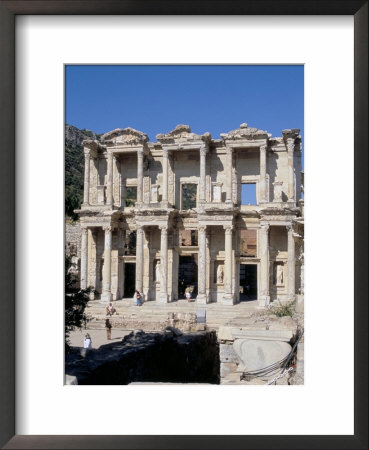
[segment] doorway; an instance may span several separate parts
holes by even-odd
[[[257,299],[257,264],[244,264],[240,263],[240,301],[251,301]]]
[[[185,298],[185,289],[190,286],[191,292],[191,297],[192,299],[197,296],[198,288],[198,267],[195,259],[193,255],[183,256],[180,255],[179,258],[178,283],[178,299],[182,299]]]
[[[136,275],[136,264],[134,263],[125,263],[124,276],[124,298],[128,298],[133,297],[135,291]]]

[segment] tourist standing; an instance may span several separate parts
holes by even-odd
[[[191,300],[191,294],[190,289],[188,286],[185,291],[185,296],[187,300],[187,302],[190,302]]]
[[[106,319],[105,324],[106,331],[107,335],[107,340],[111,340],[111,333],[112,325],[110,321],[110,319]]]
[[[92,341],[90,335],[88,333],[85,335],[84,342],[84,349],[91,349],[92,347]]]
[[[135,301],[136,299],[136,305],[138,306],[142,306],[142,297],[139,291],[137,290],[136,289],[134,296]]]

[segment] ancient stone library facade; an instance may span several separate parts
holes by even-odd
[[[274,138],[265,131],[249,127],[244,123],[237,129],[221,134],[220,139],[213,139],[209,133],[195,135],[187,125],[179,125],[168,134],[157,134],[157,142],[149,142],[147,134],[130,128],[117,129],[103,135],[99,140],[87,140],[83,142],[85,159],[84,200],[79,213],[82,232],[81,247],[81,287],[95,287],[94,297],[107,301],[132,297],[136,288],[143,293],[146,301],[171,302],[184,297],[187,288],[198,304],[214,302],[229,305],[254,299],[261,308],[278,299],[283,302],[303,296],[304,287],[302,174],[301,169],[301,140],[298,129],[282,130],[282,137]]]

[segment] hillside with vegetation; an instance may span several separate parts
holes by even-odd
[[[74,212],[75,209],[79,209],[83,200],[84,174],[84,156],[82,142],[85,139],[99,139],[100,135],[86,129],[81,130],[71,125],[66,124],[65,127],[65,213],[66,217],[74,221],[78,219],[78,217]]]

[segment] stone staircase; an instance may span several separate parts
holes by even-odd
[[[237,318],[242,324],[242,317],[247,317],[258,308],[258,301],[243,302],[237,305],[227,306],[215,303],[211,303],[206,305],[198,305],[195,300],[189,303],[185,300],[180,300],[170,303],[164,304],[160,304],[153,301],[146,302],[141,306],[136,306],[132,299],[124,299],[111,302],[118,312],[111,317],[106,315],[105,308],[107,304],[98,300],[89,302],[85,312],[90,319],[87,326],[89,329],[104,328],[105,318],[109,317],[114,328],[129,330],[140,329],[147,331],[158,331],[162,330],[169,325],[176,326],[176,322],[173,323],[173,319],[181,321],[193,321],[198,310],[206,310],[206,325],[208,330],[218,330],[220,326],[225,324],[231,320]]]

